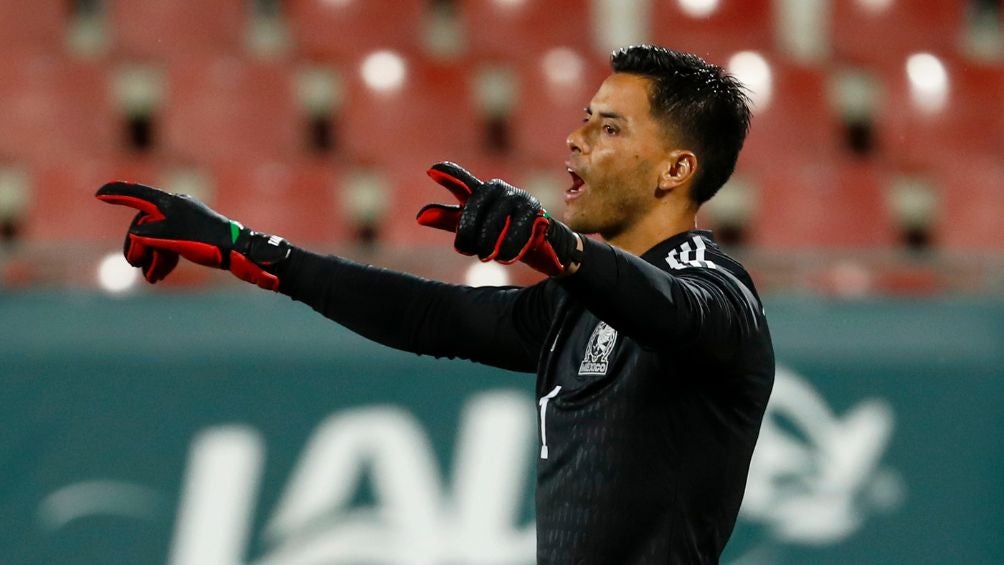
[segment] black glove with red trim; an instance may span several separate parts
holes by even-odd
[[[456,233],[454,245],[457,251],[466,255],[476,255],[485,262],[494,260],[507,265],[521,260],[536,270],[551,276],[565,275],[571,265],[581,262],[581,251],[577,249],[577,235],[566,226],[551,217],[534,196],[499,179],[483,182],[466,170],[451,162],[441,162],[432,166],[426,173],[435,181],[449,190],[459,200],[459,205],[428,204],[419,211],[416,219],[420,224]]]
[[[124,255],[131,265],[142,268],[144,276],[152,284],[166,277],[177,265],[179,256],[202,265],[230,270],[236,277],[275,292],[279,287],[279,279],[274,273],[274,267],[289,256],[291,246],[281,238],[255,232],[217,213],[198,200],[189,196],[169,193],[146,185],[114,181],[103,186],[96,193],[97,198],[108,203],[128,206],[139,210],[129,227],[124,244]]]

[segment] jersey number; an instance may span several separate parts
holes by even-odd
[[[546,409],[549,401],[559,393],[562,387],[559,385],[554,388],[551,392],[539,400],[540,412],[541,449],[540,458],[543,459],[548,459],[548,450],[546,434]]]

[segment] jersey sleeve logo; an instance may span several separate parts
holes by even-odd
[[[578,375],[606,375],[608,368],[608,358],[612,352],[617,339],[617,331],[601,320],[596,327],[589,338],[584,357],[580,365]]]
[[[685,242],[678,248],[671,251],[666,258],[666,260],[670,267],[675,270],[685,269],[691,267],[700,267],[712,269],[717,269],[717,265],[706,257],[706,246],[703,239],[699,236],[695,236],[689,241]]]

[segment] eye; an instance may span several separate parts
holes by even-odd
[[[605,134],[610,135],[615,135],[619,132],[615,126],[608,124],[604,124],[602,129]]]

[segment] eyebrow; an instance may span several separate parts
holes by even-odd
[[[616,119],[617,120],[626,121],[624,117],[617,113],[608,111],[604,111],[597,114],[602,118]],[[591,116],[594,114],[591,107],[584,108],[585,113]]]

